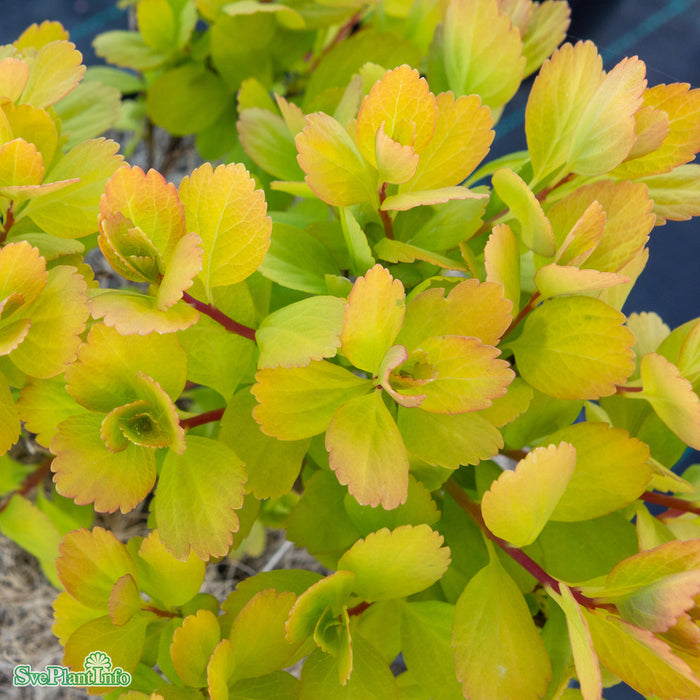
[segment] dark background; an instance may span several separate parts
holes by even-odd
[[[591,39],[595,42],[608,70],[624,57],[636,55],[646,62],[649,85],[686,81],[694,87],[700,87],[700,0],[570,0],[572,19],[568,41]],[[650,261],[630,295],[624,310],[628,314],[634,311],[656,311],[672,329],[700,315],[700,219],[686,222],[673,222],[653,230],[650,245]],[[0,44],[12,42],[30,23],[51,19],[62,22],[83,54],[88,65],[98,62],[90,44],[96,34],[112,29],[127,29],[127,16],[110,0],[0,0]],[[508,107],[498,128],[492,156],[524,148],[524,107],[531,82],[531,78]],[[630,700],[643,697],[629,689],[618,687],[604,692],[607,700]],[[684,465],[700,461],[697,453],[688,453],[683,460]]]

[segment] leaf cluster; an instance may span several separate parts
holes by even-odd
[[[14,44],[0,47],[0,315],[0,529],[35,555],[57,589],[54,630],[65,649],[64,663],[77,670],[98,649],[134,678],[129,689],[91,688],[108,697],[174,699],[327,698],[528,700],[578,697],[601,700],[604,687],[623,680],[647,696],[670,700],[700,696],[700,502],[697,464],[680,475],[672,470],[687,447],[700,449],[700,318],[671,331],[655,313],[624,315],[623,304],[648,260],[647,240],[655,226],[700,214],[700,91],[684,84],[648,86],[642,60],[628,57],[607,72],[593,43],[563,44],[569,7],[556,0],[458,0],[431,2],[140,0],[135,7],[138,30],[98,36],[97,52],[139,76],[107,69],[91,74],[57,22],[31,26]],[[197,167],[177,187],[158,172],[126,164],[102,131],[139,113],[139,99],[151,121],[177,135],[195,133],[200,151],[238,161]],[[278,527],[329,571],[276,570],[257,574],[238,584],[222,602],[202,591],[206,566],[256,548],[263,525]],[[525,77],[536,72],[526,109],[527,150],[485,163],[502,109]],[[93,515],[149,507],[148,533],[125,541],[93,523]],[[124,283],[117,289],[99,285],[84,256],[97,248]],[[17,459],[19,442],[31,440],[40,462]],[[55,491],[30,499],[30,491],[51,472]],[[407,669],[395,676],[390,666],[400,653]],[[119,102],[119,92],[140,94],[137,103]],[[304,660],[299,679],[287,670]]]

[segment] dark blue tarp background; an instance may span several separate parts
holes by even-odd
[[[590,39],[596,43],[608,70],[625,56],[637,55],[646,62],[649,84],[685,82],[700,88],[700,0],[570,0],[573,10],[569,40]],[[655,311],[673,328],[700,315],[700,218],[689,222],[673,223],[654,229],[650,243],[650,261],[627,301],[625,312]],[[82,52],[88,65],[96,61],[91,45],[93,37],[102,31],[127,28],[126,15],[109,0],[0,0],[0,44],[11,42],[31,23],[49,19],[61,21],[71,34],[71,38]],[[499,155],[524,147],[523,118],[529,82],[508,107],[498,128],[493,154]],[[607,700],[629,700],[642,697],[633,691],[619,687],[605,691]],[[697,454],[685,456],[684,463],[700,460]]]

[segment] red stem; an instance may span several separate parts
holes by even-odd
[[[36,469],[25,478],[18,489],[10,493],[0,504],[0,513],[6,509],[12,497],[17,494],[24,496],[41,483],[50,473],[50,468],[53,458],[48,458],[39,464]]]
[[[368,602],[364,601],[357,605],[347,611],[349,616],[355,616],[359,615],[367,609],[373,604]]]
[[[209,304],[200,301],[183,291],[183,299],[194,308],[208,316],[221,325],[227,330],[234,333],[251,340],[255,342],[255,329],[244,325],[237,322],[226,315],[218,309]]]
[[[528,301],[515,318],[502,336],[502,340],[522,321],[524,317],[532,311],[540,297],[539,291],[535,291]]]
[[[381,220],[384,227],[386,237],[389,239],[394,239],[393,222],[389,213],[381,209],[382,204],[386,198],[386,188],[387,184],[386,182],[382,184],[379,193],[380,207],[378,211]]]
[[[187,418],[180,420],[180,426],[185,430],[193,428],[197,426],[220,420],[223,415],[225,408],[218,408]]]
[[[684,513],[692,513],[700,515],[700,506],[680,498],[647,491],[645,491],[640,498],[646,502],[664,506],[674,511],[681,511]]]
[[[4,243],[10,230],[15,222],[14,215],[12,208],[13,203],[11,202],[9,207],[5,214],[5,222],[3,227],[0,231],[0,244]]]
[[[643,392],[643,387],[627,386],[616,385],[616,394],[633,393]]]
[[[555,592],[560,593],[561,589],[559,580],[550,575],[536,562],[521,550],[495,535],[489,530],[484,521],[478,504],[467,495],[454,479],[450,478],[444,485],[446,491],[464,511],[477,524],[484,534],[488,538],[496,544],[509,556],[519,564],[543,585],[549,585]],[[605,606],[598,604],[592,599],[584,596],[577,588],[570,588],[572,595],[577,602],[587,608],[592,609]]]

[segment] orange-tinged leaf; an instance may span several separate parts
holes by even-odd
[[[614,176],[631,179],[668,172],[692,160],[700,147],[700,89],[691,89],[688,83],[674,83],[667,85],[656,85],[646,90],[643,96],[645,108],[649,107],[659,110],[668,117],[668,134],[657,149],[634,159],[630,158],[615,169]]]
[[[100,527],[96,527],[92,530],[82,529],[70,531],[64,538],[60,546],[60,555],[56,561],[58,575],[67,592],[84,605],[97,609],[107,610],[113,586],[124,575],[136,576],[135,566],[125,547],[111,532]]]
[[[452,644],[458,680],[462,683],[464,695],[472,700],[537,700],[544,695],[551,676],[551,667],[547,651],[520,590],[493,553],[488,564],[471,579],[457,601],[452,632]]]
[[[434,336],[453,335],[479,338],[484,345],[496,345],[500,338],[511,322],[511,302],[503,297],[503,289],[500,284],[488,282],[482,283],[475,279],[469,279],[461,282],[452,289],[445,298],[443,288],[433,288],[419,294],[409,301],[406,307],[406,315],[401,332],[397,338],[397,342],[406,346],[409,352],[417,348],[426,339]]]
[[[48,279],[45,259],[41,257],[38,249],[24,241],[15,243],[9,243],[0,248],[0,300],[3,300],[3,313],[4,319],[9,318],[11,312],[5,301],[11,294],[20,293],[22,304],[31,304],[39,295],[46,286]]]
[[[594,399],[614,393],[617,385],[622,384],[634,370],[634,335],[624,326],[625,316],[600,300],[582,296],[555,297],[545,302],[528,315],[522,334],[512,345],[521,376],[533,387],[554,398],[571,399]],[[601,336],[607,339],[603,346],[600,342]]]
[[[574,213],[567,210],[568,203],[559,207],[555,206],[549,213],[549,217],[557,243],[557,252],[554,261],[561,265],[567,265],[580,266],[587,260],[598,245],[605,231],[607,216],[605,211],[597,200],[593,200],[583,211],[572,226],[569,216]],[[565,227],[571,225],[571,227],[567,234]]]
[[[76,49],[74,44],[64,41],[53,41],[44,45],[33,55],[28,54],[25,58],[30,67],[29,78],[21,97],[21,102],[30,104],[36,107],[43,108],[54,104],[76,87],[82,78],[86,69],[82,62],[82,54]]]
[[[103,319],[106,325],[115,328],[121,335],[147,335],[152,333],[167,334],[186,329],[195,324],[199,317],[199,313],[182,300],[163,310],[159,308],[157,298],[133,291],[105,289],[93,294],[89,301],[90,310],[94,319]]]
[[[348,298],[341,337],[341,346],[344,354],[353,365],[375,375],[382,359],[401,329],[405,313],[405,297],[403,283],[393,278],[387,269],[379,265],[374,265],[364,276],[357,279]]]
[[[557,445],[536,448],[517,464],[514,471],[505,470],[484,494],[481,504],[484,521],[493,533],[519,547],[526,546],[534,541],[550,518],[567,486],[576,466],[576,450],[570,443],[562,442]]]
[[[446,92],[437,96],[437,114],[434,133],[426,147],[420,155],[416,174],[405,186],[400,188],[401,192],[433,190],[457,185],[466,179],[487,154],[494,137],[493,120],[489,109],[481,103],[481,99],[477,95],[461,96],[456,101],[452,92]]]
[[[388,196],[382,203],[380,207],[382,211],[404,211],[419,206],[444,203],[453,200],[476,199],[486,199],[488,195],[474,192],[463,186],[454,186],[436,189],[406,192]]]
[[[450,562],[450,549],[443,546],[443,537],[424,523],[416,526],[402,525],[391,531],[383,528],[356,542],[340,559],[337,568],[355,573],[354,592],[363,600],[370,602],[405,597],[426,589],[441,578]]]
[[[487,282],[500,284],[503,288],[503,296],[512,303],[513,308],[518,309],[520,304],[521,283],[520,278],[520,253],[518,241],[510,228],[507,224],[499,224],[493,228],[484,249],[484,262]]]
[[[685,661],[674,655],[669,645],[648,631],[625,622],[602,611],[581,610],[588,625],[595,649],[601,663],[626,683],[645,696],[656,696],[661,700],[696,700],[700,691],[700,684]]]
[[[122,451],[115,453],[108,450],[101,437],[100,430],[103,416],[94,412],[72,416],[60,424],[56,435],[51,442],[51,450],[56,456],[51,465],[57,490],[60,494],[72,499],[79,505],[91,503],[98,512],[113,512],[119,509],[124,513],[131,510],[142,501],[153,487],[156,477],[154,450],[130,444]]]
[[[422,342],[418,352],[423,351],[428,354],[420,363],[425,363],[437,374],[426,383],[401,388],[402,393],[409,395],[424,394],[425,398],[419,408],[429,412],[443,414],[464,413],[490,407],[493,399],[503,396],[515,375],[508,362],[496,358],[501,353],[496,347],[482,344],[478,338],[449,335],[429,338]]]
[[[629,282],[629,278],[623,275],[611,272],[602,272],[592,269],[580,269],[574,266],[566,266],[553,263],[541,267],[535,275],[535,284],[543,299],[559,295],[578,294],[604,289]]]
[[[606,173],[620,163],[629,154],[636,140],[636,126],[634,114],[642,104],[642,95],[646,87],[646,65],[636,57],[623,59],[606,75],[580,116],[568,147],[568,168],[578,174],[592,176]]]
[[[376,385],[381,387],[384,390],[400,405],[404,407],[416,407],[420,405],[426,396],[424,395],[407,396],[396,391],[391,384],[390,379],[390,374],[402,364],[409,357],[405,347],[396,344],[388,349],[377,371],[376,380]]]
[[[229,637],[233,647],[231,679],[237,680],[265,675],[288,665],[293,656],[304,640],[291,642],[285,635],[285,626],[297,597],[292,591],[277,592],[274,588],[268,588],[255,594],[237,615],[232,625]]]
[[[0,187],[37,185],[41,183],[44,173],[42,157],[35,146],[21,138],[17,138],[0,146]]]
[[[383,123],[376,132],[375,151],[375,160],[377,164],[379,181],[395,184],[405,183],[413,177],[418,166],[419,156],[410,145],[403,145],[386,135]]]
[[[340,483],[347,485],[350,492],[360,504],[375,506],[381,504],[387,511],[406,501],[407,496],[409,465],[406,449],[395,422],[385,405],[380,390],[376,390],[371,393],[348,400],[335,412],[327,428],[325,444],[329,454],[329,462]]]
[[[188,686],[199,688],[207,686],[207,666],[211,656],[221,639],[221,631],[217,617],[208,609],[199,609],[197,613],[187,616],[180,627],[175,630],[170,648],[170,654],[175,670],[182,681]]]
[[[21,431],[21,426],[9,385],[4,376],[0,374],[0,454],[4,455],[11,446],[16,442],[20,435]]]
[[[694,449],[700,449],[700,399],[686,378],[682,377],[678,368],[664,357],[656,353],[649,353],[642,358],[640,367],[643,387],[643,391],[640,396],[647,399],[663,422],[681,439]]]
[[[385,73],[381,80],[375,83],[361,105],[357,120],[357,141],[358,147],[364,158],[373,165],[379,167],[376,156],[375,145],[378,130],[382,129],[392,140],[404,146],[411,146],[415,153],[422,154],[432,137],[435,127],[437,108],[435,96],[431,93],[427,83],[420,75],[418,71],[405,64]]]
[[[165,261],[169,260],[177,243],[186,234],[184,211],[173,183],[167,183],[161,174],[152,169],[146,174],[140,167],[124,165],[112,176],[106,185],[105,192],[100,201],[100,221],[114,213],[119,212],[131,221],[134,226],[139,227],[160,253]]]
[[[636,141],[627,158],[626,162],[639,158],[657,150],[662,144],[670,132],[670,120],[667,112],[650,105],[643,105],[635,114],[635,121]],[[620,167],[624,169],[624,162]]]
[[[503,200],[517,220],[520,226],[520,238],[525,245],[536,253],[543,256],[552,257],[556,249],[552,226],[535,195],[515,172],[507,168],[501,168],[492,175],[492,184],[499,197]]]
[[[0,60],[0,98],[6,98],[11,102],[16,102],[22,93],[25,87],[29,77],[29,67],[27,63],[20,59],[12,57],[8,57]]]
[[[376,171],[363,158],[358,148],[339,122],[322,112],[306,116],[307,127],[294,139],[299,152],[298,162],[306,174],[305,181],[318,197],[329,204],[336,206],[348,206],[364,202],[375,204],[378,200],[377,189],[378,181]],[[374,150],[374,133],[371,148]]]
[[[236,511],[242,507],[246,477],[243,464],[231,448],[221,442],[189,434],[186,438],[186,449],[181,456],[169,450],[163,464],[155,499],[155,513],[161,540],[175,557],[183,561],[193,552],[202,559],[225,556],[232,542],[232,533],[238,531],[239,521]],[[201,470],[202,464],[207,464],[206,472]],[[227,488],[220,488],[224,482]]]
[[[210,164],[205,164],[183,179],[179,192],[184,206],[187,229],[200,235],[204,252],[202,270],[200,277],[206,288],[233,284],[241,281],[254,272],[262,260],[269,246],[272,223],[268,214],[263,190],[255,189],[255,182],[242,164],[219,165],[214,171]]]
[[[166,264],[166,268],[157,291],[155,305],[158,310],[164,311],[171,307],[181,299],[184,291],[190,288],[196,276],[202,268],[202,241],[197,233],[188,233],[178,241],[170,259]]]
[[[310,437],[325,431],[336,410],[345,402],[368,392],[372,385],[370,380],[361,378],[343,368],[325,361],[315,361],[303,368],[276,368],[259,370],[256,375],[256,383],[251,390],[259,404],[253,411],[253,415],[265,434],[285,440],[296,440]]]
[[[445,15],[443,49],[444,67],[449,86],[454,93],[461,95],[478,94],[484,104],[492,108],[500,107],[513,97],[522,79],[526,61],[522,54],[523,48],[519,30],[512,25],[508,15],[500,11],[498,3],[493,0],[451,0]]]
[[[547,587],[548,594],[552,596],[565,613],[566,617],[569,638],[578,680],[581,688],[581,694],[584,700],[602,700],[602,684],[600,668],[589,630],[580,608],[573,596],[569,587],[560,581],[558,594]]]
[[[628,434],[625,430],[603,423],[585,422],[565,427],[546,438],[553,442],[565,441],[573,445],[577,452],[576,469],[552,515],[553,520],[572,522],[600,517],[627,505],[640,496],[647,486],[651,477],[652,469],[649,463],[649,449],[646,444]],[[610,461],[614,457],[615,469],[610,469]]]
[[[535,177],[540,182],[547,174],[561,170],[562,176],[569,170],[585,175],[603,174],[615,167],[626,157],[633,146],[636,138],[634,113],[641,105],[646,82],[644,78],[644,64],[637,59],[625,59],[606,75],[603,70],[601,57],[591,41],[563,45],[543,65],[531,91],[526,110],[526,135]]]
[[[61,265],[49,270],[47,285],[40,295],[30,304],[25,304],[21,311],[31,319],[31,326],[27,335],[12,355],[12,360],[18,368],[31,376],[46,378],[60,374],[75,358],[80,341],[80,335],[85,329],[89,315],[86,299],[87,286],[84,278],[75,268]]]

